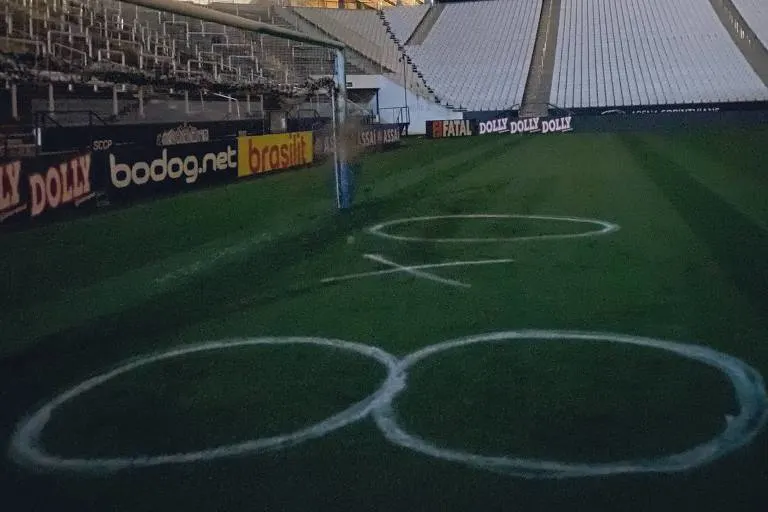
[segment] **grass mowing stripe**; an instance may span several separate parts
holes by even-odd
[[[116,239],[106,253],[124,264],[97,268],[98,279],[162,262],[235,234],[286,233],[277,240],[114,314],[45,337],[0,365],[0,405],[7,421],[0,423],[0,436],[8,435],[13,422],[39,402],[124,358],[174,345],[238,336],[293,335],[328,336],[376,344],[401,355],[438,340],[521,327],[606,330],[708,344],[739,356],[765,371],[765,320],[718,267],[703,239],[693,232],[623,140],[613,135],[573,134],[549,137],[495,137],[440,141],[406,141],[402,150],[366,156],[360,183],[365,186],[352,213],[339,215],[332,211],[332,173],[308,171],[230,187],[231,202],[213,189],[120,211],[114,220],[67,223],[66,241],[91,240],[92,222],[99,226],[100,237]],[[741,510],[764,510],[765,438],[710,467],[682,475],[531,484],[439,463],[388,446],[367,422],[361,424],[274,457],[254,457],[186,467],[183,471],[147,471],[98,481],[28,474],[8,463],[0,464],[0,485],[11,498],[28,497],[27,509],[214,510],[339,510],[508,510],[511,497],[526,510],[570,509],[576,500],[589,510],[603,510],[608,499],[616,510],[729,509],[737,502]],[[514,265],[435,272],[473,284],[458,301],[449,287],[364,280],[334,287],[317,286],[316,280],[332,272],[374,269],[361,255],[378,252],[402,264],[510,256],[506,246],[439,248],[429,244],[396,244],[361,235],[350,246],[345,239],[354,230],[404,216],[456,213],[503,212],[583,216],[621,223],[622,231],[605,239],[579,242],[517,244]],[[599,444],[615,430],[617,443],[635,443],[638,438],[621,428],[634,393],[661,422],[648,436],[649,445],[664,446],[666,402],[686,388],[702,407],[668,417],[682,445],[708,431],[708,417],[719,427],[724,419],[706,413],[730,410],[716,405],[719,387],[703,384],[695,369],[666,367],[617,351],[608,361],[611,371],[636,370],[607,394],[585,392],[579,405],[569,403],[570,388],[562,378],[554,379],[550,403],[595,417],[594,427],[573,424],[575,437]],[[489,412],[495,405],[511,404],[497,380],[509,366],[489,367],[476,355],[444,361],[443,378],[465,377],[468,398],[489,414],[470,426],[481,435],[525,426],[513,413],[510,421]],[[63,237],[38,237],[27,247],[8,248],[15,263],[35,251],[45,255],[23,269],[35,280],[34,266],[71,268],[57,248]],[[561,354],[571,380],[589,390],[589,374],[599,380],[604,349]],[[191,411],[201,433],[226,433],[227,414],[210,414],[220,403],[213,397],[198,413]],[[537,399],[542,395],[533,390],[531,434],[543,434],[540,422],[549,422],[555,438],[566,424]],[[644,139],[669,160],[690,137],[686,133]],[[523,377],[532,388],[553,371],[545,359],[531,356]],[[127,427],[142,430],[153,416],[129,412]],[[462,426],[455,426],[455,447],[470,448]],[[722,130],[720,146],[739,146],[739,137]],[[53,276],[62,290],[73,288],[74,279],[59,279],[52,270],[39,277]],[[546,445],[554,456],[568,455],[557,443]],[[453,407],[457,398],[446,388],[444,406]],[[490,395],[485,395],[477,375],[487,375]],[[187,425],[168,425],[170,433],[183,433]],[[440,428],[450,429],[438,412],[433,419]],[[156,242],[162,246],[157,255],[145,253]],[[290,391],[296,403],[312,398]],[[61,442],[75,426],[63,424]],[[639,394],[653,380],[657,391]],[[691,175],[683,155],[675,161]],[[228,382],[212,375],[211,387]],[[82,251],[97,253],[99,245],[89,245]],[[47,300],[27,294],[30,304]],[[140,291],[114,290],[125,297]],[[712,166],[713,174],[726,168],[719,163]],[[434,398],[428,392],[417,404]],[[145,381],[149,395],[157,389]]]
[[[140,304],[149,297],[187,285],[203,274],[222,265],[228,265],[245,258],[260,244],[268,243],[272,236],[266,232],[248,239],[235,242],[231,240],[209,244],[193,252],[185,252],[141,268],[129,271],[121,275],[81,288],[57,298],[12,312],[15,322],[8,322],[0,352],[0,357],[13,353],[32,340],[89,322],[95,318],[115,313],[130,306]],[[45,322],[35,322],[40,310],[45,311]]]
[[[765,172],[763,161],[765,142],[751,132],[739,131],[732,135],[739,138],[739,144],[718,144],[715,134],[705,133],[698,137],[691,136],[679,137],[680,141],[675,152],[668,155],[686,169],[690,175],[722,197],[734,207],[753,219],[757,223],[768,229],[768,203],[765,199],[764,191],[768,183],[768,176]],[[653,140],[656,146],[665,144],[663,139],[654,136]]]
[[[465,173],[473,172],[478,165],[487,165],[490,160],[503,157],[524,140],[523,139],[511,140],[507,137],[499,136],[489,136],[478,142],[470,139],[453,142],[461,151],[431,159],[423,164],[418,159],[415,164],[409,160],[403,164],[398,174],[383,178],[375,174],[375,169],[365,171],[366,176],[372,176],[371,185],[365,187],[357,209],[365,205],[366,210],[376,204],[385,204],[383,197],[388,196],[394,201],[399,201],[410,210],[422,199],[427,199],[435,196],[437,188],[450,183]],[[409,157],[414,152],[409,150]],[[403,169],[410,172],[403,173]]]
[[[327,165],[231,185],[205,188],[170,197],[162,197],[66,222],[54,223],[23,231],[3,233],[0,245],[0,283],[7,283],[11,293],[0,296],[0,311],[39,302],[40,297],[68,293],[71,289],[90,285],[186,252],[192,252],[216,240],[238,237],[245,239],[253,235],[254,229],[274,231],[288,229],[305,218],[332,210],[332,174]],[[286,198],[292,200],[297,197],[303,198],[290,208],[285,208]]]
[[[641,135],[625,135],[623,139],[627,148],[633,153],[645,172],[663,192],[692,230],[710,249],[717,260],[741,291],[764,312],[768,312],[768,267],[768,234],[764,229],[697,180],[692,178],[687,170],[653,148]]]

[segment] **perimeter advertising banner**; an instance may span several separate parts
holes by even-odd
[[[261,135],[265,133],[266,125],[258,121],[233,121],[133,124],[121,124],[105,126],[101,125],[55,127],[43,127],[40,150],[45,153],[67,151],[74,151],[80,148],[89,148],[95,151],[102,151],[125,145],[136,147],[139,151],[151,146],[164,147],[186,144],[195,144],[235,138],[241,135]]]
[[[135,148],[125,147],[112,148],[102,153],[109,186],[108,193],[111,199],[147,195],[152,195],[168,192],[177,192],[201,185],[235,180],[238,163],[236,139],[211,142]]]
[[[66,211],[70,211],[90,205],[96,196],[94,184],[93,160],[90,152],[76,154],[51,156],[32,159],[8,161],[0,164],[0,224],[11,223],[17,221],[49,218]]]
[[[426,122],[426,138],[437,138],[460,137],[472,136],[477,133],[473,128],[471,120],[435,120]]]
[[[257,136],[238,137],[238,144],[237,177],[244,177],[282,169],[286,169],[310,164],[314,161],[313,142],[313,135],[311,131]]]
[[[481,121],[475,119],[467,120],[454,120],[426,121],[426,134],[427,138],[461,137],[504,133],[511,134],[539,133],[543,134],[569,132],[573,130],[572,123],[574,118],[570,115],[557,117],[538,117],[521,119],[510,117],[502,117]]]
[[[382,151],[399,145],[401,141],[406,124],[376,124],[361,126],[356,139],[357,146],[367,150]],[[314,150],[317,157],[333,153],[334,148],[332,136],[327,129],[315,132],[315,146]]]

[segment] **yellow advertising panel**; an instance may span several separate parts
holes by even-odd
[[[244,177],[280,169],[286,169],[312,163],[314,155],[313,148],[313,135],[311,131],[301,132],[255,136],[244,136],[238,137],[238,177]]]

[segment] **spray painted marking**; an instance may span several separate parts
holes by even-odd
[[[180,267],[158,277],[154,280],[155,284],[165,284],[170,281],[175,281],[182,280],[223,262],[226,258],[247,252],[257,245],[271,240],[271,233],[264,233],[240,243],[214,252],[210,252],[204,256],[193,262],[184,266]]]
[[[418,217],[399,219],[378,224],[367,229],[370,234],[396,241],[450,243],[496,243],[553,239],[567,239],[597,236],[611,233],[621,229],[617,224],[599,220],[575,217],[511,214],[461,214],[459,215],[449,215]],[[601,228],[580,233],[540,235],[500,238],[496,237],[484,238],[431,238],[394,235],[384,230],[397,225],[446,219],[514,219],[516,218],[558,221],[596,225]],[[437,264],[430,264],[403,266],[389,270],[358,273],[324,278],[320,283],[328,283],[400,272],[448,267],[473,266],[511,263],[515,260],[507,258],[470,261],[454,261]],[[460,283],[466,287],[471,286]]]
[[[230,340],[193,345],[139,358],[81,383],[54,398],[21,423],[13,436],[8,455],[20,464],[38,468],[87,472],[111,472],[123,469],[212,460],[216,458],[283,449],[311,439],[321,437],[348,424],[367,416],[378,400],[392,389],[398,387],[395,370],[397,358],[373,346],[332,339],[299,337],[272,338],[259,338]],[[322,346],[357,353],[381,363],[388,370],[388,375],[379,390],[344,410],[324,420],[289,434],[251,440],[194,452],[107,458],[66,458],[47,453],[41,443],[41,434],[55,411],[64,404],[118,376],[147,365],[193,353],[216,351],[238,347],[264,345],[298,345]]]
[[[417,270],[434,269],[443,268],[465,266],[478,266],[494,264],[502,264],[511,263],[515,261],[514,259],[488,259],[490,260],[457,261],[434,264],[427,264],[407,266],[407,267],[360,273],[329,277],[321,280],[322,283],[328,283],[353,279],[367,277],[391,274],[405,271],[402,269]]]
[[[79,206],[84,203],[95,197],[98,194],[95,192],[90,193],[90,194],[83,196],[80,197],[74,201],[75,206]]]
[[[538,330],[520,330],[466,337],[426,347],[407,356],[401,360],[398,371],[404,375],[415,364],[435,354],[455,348],[482,343],[527,340],[554,341],[596,341],[628,344],[665,350],[686,358],[700,362],[720,370],[729,378],[733,386],[739,410],[738,414],[729,418],[723,431],[713,439],[683,452],[665,456],[607,463],[576,463],[505,456],[487,456],[441,447],[406,431],[399,423],[393,404],[394,398],[406,388],[405,376],[393,396],[381,401],[373,413],[377,424],[389,441],[406,448],[440,459],[461,463],[472,467],[525,478],[557,478],[602,476],[627,473],[659,472],[663,473],[685,471],[714,461],[746,445],[754,439],[768,419],[768,399],[762,378],[759,372],[737,358],[706,347],[632,336],[615,334]]]
[[[9,456],[19,464],[36,468],[85,472],[116,471],[121,469],[205,461],[223,457],[284,449],[310,439],[321,437],[372,414],[379,429],[390,442],[426,455],[508,475],[529,478],[562,478],[603,476],[626,473],[685,471],[714,461],[750,443],[758,434],[768,420],[768,398],[762,376],[756,370],[737,358],[706,347],[626,335],[569,331],[519,330],[466,337],[425,347],[400,359],[376,347],[343,341],[320,338],[257,338],[214,342],[190,346],[143,357],[83,382],[56,397],[19,424],[11,440]],[[441,447],[407,432],[399,423],[393,404],[399,394],[406,389],[408,370],[417,363],[437,353],[468,345],[516,340],[569,341],[575,342],[596,341],[627,344],[664,350],[718,369],[729,378],[733,386],[739,414],[726,416],[726,428],[710,441],[673,455],[608,463],[576,463],[505,456],[485,456]],[[64,404],[120,375],[146,365],[196,352],[221,350],[239,346],[309,344],[355,352],[380,362],[389,373],[377,391],[330,418],[292,433],[187,453],[98,459],[59,457],[46,452],[39,439],[53,412]]]
[[[435,282],[452,286],[459,287],[469,288],[470,285],[457,281],[440,277],[430,273],[412,267],[400,265],[385,258],[379,255],[370,254],[366,254],[363,256],[367,259],[392,267],[396,271],[402,272],[417,278],[423,278]]]
[[[8,218],[20,212],[24,211],[27,207],[27,203],[24,203],[12,209],[2,213],[0,213],[0,222],[4,221]]]
[[[384,222],[368,228],[368,233],[392,240],[414,242],[449,243],[489,243],[512,242],[536,240],[569,239],[605,235],[616,231],[621,228],[616,224],[600,220],[565,216],[532,215],[514,214],[460,214],[405,218]],[[445,219],[524,219],[558,221],[595,225],[601,228],[579,233],[553,234],[536,235],[513,237],[462,238],[441,238],[419,237],[391,234],[385,230],[395,226],[423,222],[427,222]]]

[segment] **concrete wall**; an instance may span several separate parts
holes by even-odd
[[[348,83],[352,83],[354,87],[369,89],[378,89],[378,97],[371,100],[368,107],[375,112],[378,100],[378,107],[381,113],[380,123],[396,123],[397,110],[391,108],[403,107],[407,104],[410,114],[410,121],[409,134],[425,134],[425,122],[429,120],[452,119],[462,119],[463,113],[455,112],[415,94],[389,78],[382,75],[350,75],[347,79]]]

